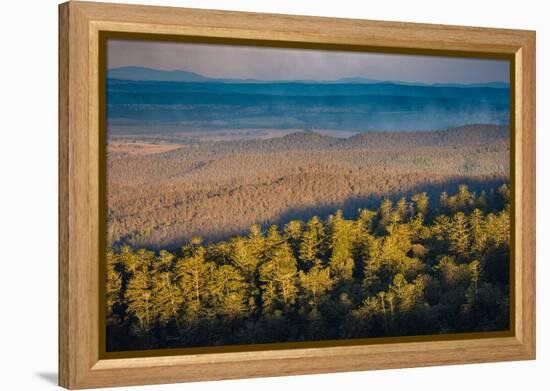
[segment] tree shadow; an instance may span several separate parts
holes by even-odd
[[[431,205],[439,207],[439,197],[442,192],[453,194],[457,193],[459,185],[467,185],[470,191],[478,194],[482,191],[496,190],[500,186],[506,183],[509,183],[509,179],[501,176],[489,177],[478,177],[456,176],[444,180],[431,182],[425,181],[421,182],[402,191],[391,192],[386,194],[374,194],[363,197],[351,197],[341,202],[314,207],[295,207],[289,209],[272,220],[272,224],[282,227],[291,220],[301,220],[306,221],[312,217],[317,216],[324,219],[338,210],[342,210],[346,218],[356,218],[359,208],[377,209],[385,198],[388,198],[394,202],[404,197],[408,199],[415,193],[426,192],[430,200]]]
[[[400,191],[394,191],[382,194],[374,193],[364,196],[350,197],[342,201],[314,206],[309,205],[292,207],[274,217],[267,223],[259,223],[264,229],[273,224],[281,228],[290,221],[295,220],[307,221],[314,216],[324,219],[341,209],[346,218],[356,218],[360,208],[377,209],[384,198],[389,198],[394,202],[403,197],[410,199],[413,194],[421,192],[426,192],[430,200],[431,205],[437,207],[439,203],[439,196],[443,191],[454,195],[458,190],[459,185],[467,185],[470,191],[478,194],[482,191],[496,190],[501,184],[509,183],[508,176],[495,175],[474,177],[463,175],[457,175],[439,180],[424,180],[406,187]],[[227,232],[221,226],[217,233],[206,237],[201,236],[205,243],[212,243],[227,240],[236,235],[248,235],[248,228],[238,232]],[[189,240],[188,236],[164,243],[160,246],[150,245],[146,247],[152,250],[160,250],[177,251]]]

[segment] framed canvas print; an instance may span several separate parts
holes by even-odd
[[[60,325],[59,380],[65,388],[82,388],[530,359],[535,359],[535,32],[527,31],[79,2],[60,4]]]

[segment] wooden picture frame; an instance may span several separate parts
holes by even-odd
[[[535,32],[531,31],[312,17],[81,2],[70,2],[59,5],[59,384],[69,389],[303,374],[535,359]],[[102,359],[100,352],[101,335],[99,328],[101,312],[98,298],[100,291],[100,196],[104,190],[99,179],[103,164],[100,156],[104,151],[99,138],[99,112],[102,87],[99,82],[99,37],[105,31],[200,37],[210,39],[252,40],[269,45],[328,45],[365,50],[406,53],[437,53],[458,55],[479,54],[508,58],[513,62],[511,126],[515,129],[511,141],[514,148],[512,192],[515,202],[512,230],[514,263],[512,273],[512,331],[505,335],[475,338],[409,339],[383,341],[371,344],[300,348],[203,353],[169,356]]]

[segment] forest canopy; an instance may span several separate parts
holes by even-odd
[[[438,200],[431,200],[425,191],[394,201],[385,198],[377,209],[359,209],[354,218],[348,218],[338,209],[325,220],[315,216],[306,221],[292,220],[282,227],[253,225],[247,235],[236,236],[224,241],[205,243],[198,237],[192,238],[177,252],[112,245],[106,257],[107,352],[143,349],[326,340],[507,330],[509,326],[510,214],[510,192],[508,184],[476,194],[461,184],[455,194],[441,193]]]
[[[284,135],[276,129],[265,139],[257,135],[250,139],[240,139],[240,132],[230,141],[213,141],[210,132],[199,132],[201,138],[195,143],[183,140],[180,147],[166,152],[125,155],[122,151],[108,153],[107,182],[107,228],[109,241],[137,248],[177,251],[193,237],[199,236],[207,242],[226,240],[234,236],[245,235],[252,224],[284,226],[292,220],[307,220],[316,215],[324,220],[340,208],[347,217],[353,217],[359,208],[376,209],[385,196],[395,200],[425,191],[436,205],[440,193],[464,184],[477,193],[509,182],[510,142],[508,126],[478,125],[438,131],[363,132],[346,138],[325,135],[312,131],[294,132]],[[154,147],[173,144],[151,144],[153,140],[143,139],[144,143]],[[136,141],[132,136],[127,141]]]

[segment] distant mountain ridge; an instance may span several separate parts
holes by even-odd
[[[384,80],[379,80],[361,77],[349,77],[332,80],[272,80],[215,78],[204,76],[194,72],[182,70],[162,70],[151,68],[135,66],[125,66],[107,70],[107,75],[108,79],[139,81],[173,82],[218,83],[249,84],[272,84],[283,83],[322,84],[389,84],[419,86],[444,87],[472,87],[505,88],[509,88],[509,83],[501,82],[471,83],[427,83]]]
[[[483,124],[473,124],[444,130],[430,131],[397,131],[393,132],[379,131],[361,133],[347,138],[338,138],[311,131],[295,132],[279,137],[263,139],[224,141],[199,145],[191,151],[186,147],[166,152],[163,156],[171,157],[185,155],[206,156],[210,154],[217,156],[238,153],[266,153],[296,151],[326,151],[367,150],[371,151],[390,150],[397,151],[418,148],[435,148],[439,147],[456,148],[490,145],[494,146],[509,142],[509,127]]]
[[[178,70],[168,71],[142,67],[128,66],[129,67],[124,67],[109,69],[107,73],[108,78],[122,80],[145,81],[173,81],[196,82],[201,82],[212,81],[212,79],[193,72]]]

